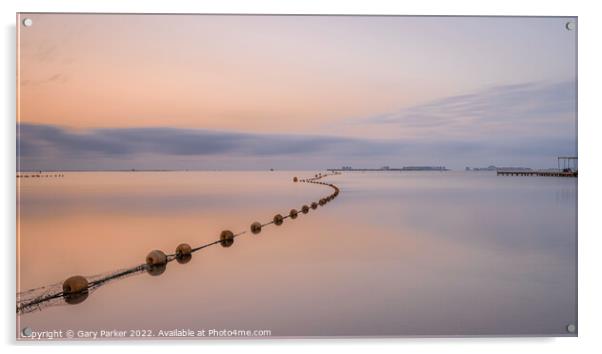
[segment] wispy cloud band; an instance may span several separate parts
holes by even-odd
[[[169,128],[129,128],[97,129],[79,132],[55,126],[22,124],[18,128],[17,152],[22,170],[52,169],[111,169],[137,165],[137,161],[145,161],[145,166],[156,168],[200,168],[210,166],[214,168],[268,168],[274,166],[278,168],[323,168],[352,163],[363,166],[377,166],[384,164],[399,166],[406,164],[434,164],[461,165],[473,163],[493,163],[501,161],[532,161],[543,158],[553,162],[552,158],[562,151],[572,148],[573,140],[569,137],[535,137],[530,139],[485,137],[469,140],[446,140],[435,137],[413,140],[403,139],[370,140],[335,136],[262,134]]]

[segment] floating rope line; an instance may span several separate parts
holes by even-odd
[[[161,250],[153,250],[147,256],[144,264],[112,272],[108,274],[86,277],[78,275],[67,278],[62,284],[58,283],[24,291],[17,294],[17,305],[16,310],[18,314],[23,314],[41,310],[46,307],[65,303],[70,304],[78,304],[86,300],[91,292],[111,281],[146,272],[154,276],[160,275],[166,270],[167,264],[175,260],[181,264],[187,263],[192,259],[192,254],[208,247],[219,244],[223,247],[227,248],[233,245],[235,238],[244,235],[247,231],[235,233],[229,230],[223,230],[220,235],[219,239],[193,248],[189,244],[183,243],[177,246],[173,254],[167,254]],[[300,179],[294,176],[293,182],[319,184],[332,188],[335,192],[308,205],[303,205],[300,210],[292,209],[285,215],[277,214],[269,221],[263,223],[256,221],[251,224],[249,230],[254,235],[260,234],[264,227],[271,225],[281,226],[286,219],[295,219],[301,214],[306,214],[311,210],[315,210],[318,206],[323,206],[338,196],[340,192],[339,188],[333,184],[318,181],[326,176],[342,174],[338,172],[333,172],[328,174],[317,174],[311,178]]]
[[[60,178],[64,177],[64,174],[60,173],[41,173],[23,174],[16,174],[16,178]]]

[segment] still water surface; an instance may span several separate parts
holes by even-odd
[[[339,197],[325,206],[278,226],[267,226],[259,235],[243,234],[229,249],[217,245],[195,253],[189,264],[170,263],[164,274],[154,277],[145,273],[110,283],[93,292],[82,304],[51,307],[19,317],[18,327],[29,326],[35,330],[166,329],[270,329],[273,336],[505,335],[566,335],[566,325],[576,323],[576,217],[577,179],[545,177],[497,177],[493,172],[353,172],[324,179],[342,188]],[[307,204],[331,193],[329,187],[292,182],[292,176],[309,177],[315,172],[69,172],[62,178],[19,179],[19,218],[18,291],[58,282],[73,274],[93,275],[143,263],[148,251],[159,248],[171,254],[179,243],[202,244],[218,239],[221,230],[243,231],[254,221],[268,222],[274,215]]]

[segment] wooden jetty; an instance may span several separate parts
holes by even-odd
[[[566,170],[546,170],[542,171],[532,170],[497,170],[497,176],[534,176],[557,177],[578,177],[578,171]]]

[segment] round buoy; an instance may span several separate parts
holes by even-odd
[[[253,222],[250,227],[251,232],[254,234],[258,234],[260,233],[262,228],[262,224],[258,222]]]
[[[298,182],[298,178],[296,177],[294,177],[293,180],[293,182]]]
[[[293,219],[297,218],[298,214],[298,211],[295,209],[291,209],[289,213],[289,217],[290,215],[291,219]]]
[[[165,253],[163,251],[159,250],[153,250],[148,254],[146,258],[146,262],[149,266],[153,266],[162,265],[167,263],[167,257]]]
[[[88,286],[88,282],[86,278],[82,276],[77,275],[68,278],[64,281],[63,286],[63,294],[72,294],[80,292],[84,290],[87,290]]]
[[[276,214],[273,219],[274,224],[278,226],[283,224],[283,222],[284,220],[282,215],[280,214]]]
[[[326,200],[322,198],[322,199],[319,200],[319,205],[322,206],[327,202],[324,201]]]
[[[309,211],[309,207],[307,205],[303,205],[302,210],[301,208],[302,213],[307,214]]]
[[[234,242],[234,234],[229,230],[225,230],[221,232],[220,237],[220,242],[223,247],[230,247]]]
[[[311,204],[311,208],[313,209],[317,209],[318,205],[316,202],[312,202]]]
[[[86,278],[78,275],[79,276],[73,276],[65,280],[63,284],[63,297],[66,303],[74,305],[74,304],[78,304],[86,300],[89,294],[88,287],[88,282]]]
[[[175,252],[176,254],[176,259],[178,263],[183,264],[187,263],[191,260],[192,256],[192,249],[190,245],[185,243],[181,243],[183,244],[178,245]]]

